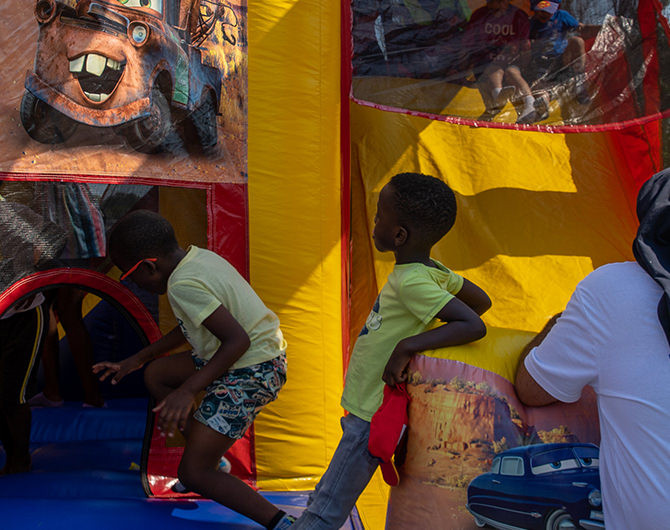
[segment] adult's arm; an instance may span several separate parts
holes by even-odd
[[[525,405],[532,406],[541,406],[551,404],[558,400],[543,389],[529,373],[525,366],[525,359],[531,350],[541,344],[562,313],[558,313],[547,322],[544,327],[523,349],[517,369],[515,380],[515,388],[519,398]]]
[[[611,336],[607,303],[602,301],[602,292],[609,285],[597,276],[589,275],[577,287],[561,316],[550,321],[538,336],[525,348],[523,360],[518,368],[518,376],[515,385],[521,401],[528,405],[540,406],[556,400],[571,403],[579,400],[585,385],[597,385],[599,373],[598,360],[606,344],[607,337]],[[552,396],[551,401],[546,394]]]

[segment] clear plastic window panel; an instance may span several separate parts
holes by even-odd
[[[0,292],[25,276],[48,269],[64,267],[82,267],[104,271],[111,267],[106,250],[106,240],[109,231],[116,221],[133,209],[143,208],[157,211],[159,207],[159,194],[162,188],[157,186],[50,181],[20,181],[0,180]],[[205,212],[205,191],[193,189],[180,200],[180,221],[185,222],[194,218],[194,212]]]
[[[487,124],[557,126],[603,126],[657,116],[669,110],[670,91],[667,86],[670,67],[668,16],[668,0],[359,0],[353,0],[351,6],[353,55],[352,95],[355,100],[393,110],[419,112],[450,120],[471,121]]]

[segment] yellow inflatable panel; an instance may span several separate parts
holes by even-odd
[[[605,263],[632,259],[631,244],[637,223],[619,175],[622,170],[610,154],[606,134],[556,134],[467,127],[353,105],[352,110],[352,142],[355,146],[352,171],[358,171],[366,190],[366,222],[371,231],[378,192],[393,174],[403,171],[417,171],[442,177],[456,192],[459,210],[455,228],[433,248],[433,255],[446,265],[476,282],[489,293],[495,293],[493,307],[486,316],[488,326],[538,331],[549,317],[563,308],[574,287],[588,272]],[[374,250],[374,268],[380,286],[393,266],[393,257]]]
[[[288,381],[277,401],[265,409],[255,423],[258,484],[263,489],[311,489],[324,471],[340,437],[339,419],[342,413],[339,403],[343,382],[342,339],[340,197],[339,87],[340,47],[340,7],[337,2],[315,3],[293,1],[261,2],[252,0],[249,4],[249,140],[248,151],[250,239],[250,272],[252,285],[269,307],[278,314],[288,346]]]
[[[354,262],[360,265],[352,271],[352,293],[363,292],[373,276],[379,289],[395,264],[391,254],[378,252],[369,243],[379,191],[395,173],[412,170],[443,178],[457,194],[458,212],[455,226],[433,249],[432,256],[488,291],[494,306],[483,316],[489,333],[478,343],[430,352],[425,355],[461,362],[494,373],[512,383],[520,351],[551,316],[563,309],[578,282],[596,267],[606,263],[632,259],[631,244],[637,224],[622,168],[606,133],[559,134],[471,127],[351,104],[352,155],[352,187],[360,186],[365,198],[354,198],[354,204],[365,205],[352,211]],[[384,494],[373,482],[357,506],[365,520],[382,520],[387,509],[379,496]],[[376,294],[366,293],[368,312]]]

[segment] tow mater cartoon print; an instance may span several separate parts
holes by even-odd
[[[209,0],[37,0],[34,11],[40,28],[33,72],[27,73],[20,113],[23,126],[32,138],[43,143],[59,143],[69,139],[78,124],[111,128],[126,139],[128,144],[138,151],[153,153],[164,149],[176,133],[176,123],[190,126],[204,152],[211,151],[217,144],[217,116],[221,95],[221,73],[217,68],[203,63],[201,46],[225,11],[232,8],[223,2]]]

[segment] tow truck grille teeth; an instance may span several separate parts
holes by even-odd
[[[107,100],[115,88],[123,72],[125,66],[125,62],[119,62],[101,55],[93,53],[89,53],[78,57],[69,61],[69,70],[77,78],[86,97],[93,102],[103,102]]]

